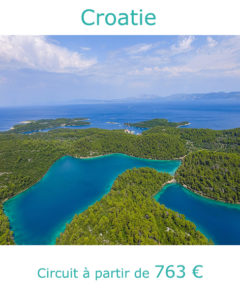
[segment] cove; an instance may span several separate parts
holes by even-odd
[[[85,210],[91,205],[102,198],[104,194],[108,193],[117,176],[128,169],[143,167],[150,167],[163,172],[167,172],[173,175],[179,166],[181,162],[177,160],[164,161],[158,160],[152,160],[136,158],[121,154],[112,154],[99,157],[86,159],[81,159],[65,156],[55,162],[41,180],[29,189],[10,199],[4,203],[4,212],[9,218],[11,230],[13,231],[15,243],[25,245],[40,245],[55,244],[56,237],[65,229],[66,224],[70,222],[75,214],[79,214]]]
[[[155,195],[155,199],[160,203],[173,210],[185,215],[188,220],[192,221],[203,234],[214,242],[214,244],[223,245],[240,245],[240,206],[231,204],[224,203],[200,196],[190,191],[177,183],[173,183],[165,186],[159,193]]]

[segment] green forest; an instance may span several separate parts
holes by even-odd
[[[179,122],[170,122],[166,119],[157,119],[159,118],[155,119],[134,123],[125,123],[125,125],[126,125],[139,128],[144,128],[149,129],[157,126],[172,127],[177,127],[187,125],[188,123],[187,121]]]
[[[230,203],[240,203],[240,155],[218,152],[212,152],[203,150],[205,151],[194,152],[185,157],[182,164],[177,171],[176,176],[177,181],[182,184],[185,185],[192,190],[196,192],[214,199],[224,201]]]
[[[65,127],[80,126],[87,125],[91,124],[84,118],[75,118],[71,119],[67,118],[58,118],[56,119],[46,119],[36,120],[26,121],[22,123],[13,126],[13,128],[9,130],[10,132],[19,133],[25,133],[55,128],[61,127]]]
[[[10,230],[9,228],[9,224],[7,216],[4,214],[3,210],[2,203],[0,203],[0,245],[10,245],[14,244],[13,238],[13,234]]]
[[[173,128],[158,126],[143,132],[143,135],[162,134],[167,134],[179,139],[185,142],[185,146],[186,146],[189,152],[204,149],[226,152],[235,153],[240,153],[240,128],[231,129],[225,130],[201,129],[195,128]]]
[[[152,196],[161,189],[162,185],[172,178],[169,174],[157,172],[156,170],[149,168],[141,168],[126,171],[118,177],[114,183],[110,192],[100,200],[79,215],[75,216],[71,223],[67,225],[66,229],[57,240],[56,244],[73,245],[187,245],[196,245],[210,244],[203,234],[196,230],[196,226],[182,215],[167,209],[164,205],[160,205]]]
[[[12,239],[12,234],[9,229],[9,223],[3,212],[1,203],[11,197],[35,184],[47,171],[54,162],[65,155],[77,157],[88,157],[114,153],[121,153],[142,158],[169,160],[183,158],[183,163],[177,174],[178,182],[185,184],[192,189],[215,199],[235,203],[239,203],[239,169],[234,165],[240,152],[240,128],[225,130],[178,128],[170,126],[156,126],[138,135],[127,134],[122,130],[106,130],[93,128],[85,129],[56,129],[45,132],[37,132],[30,134],[15,133],[11,131],[0,133],[0,242],[8,245]],[[192,171],[200,169],[198,158],[192,160],[192,154],[200,155],[198,151],[206,149],[211,156],[216,166],[208,166],[209,158],[206,154],[201,159],[201,178]],[[198,183],[191,186],[190,181],[195,176]],[[224,188],[217,188],[218,183],[224,181]],[[208,175],[212,173],[211,181],[213,186],[209,185]],[[221,163],[222,157],[230,157],[223,160],[226,166]],[[233,163],[231,157],[236,157]]]

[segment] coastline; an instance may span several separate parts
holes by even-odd
[[[18,192],[14,195],[8,198],[4,199],[3,199],[2,203],[4,203],[9,200],[24,192],[32,187],[40,181],[47,173],[54,163],[63,158],[66,156],[69,156],[73,158],[80,159],[93,159],[102,157],[117,154],[124,155],[132,157],[132,158],[148,160],[157,160],[157,159],[148,158],[144,158],[132,156],[124,153],[110,153],[106,154],[94,156],[91,156],[81,157],[67,154],[62,156],[54,161],[53,162],[51,165],[41,177],[34,183],[28,187]],[[163,160],[159,160],[157,161],[168,161],[177,160],[181,161],[180,157],[175,159]]]
[[[19,124],[29,124],[35,122],[33,121],[28,120],[24,121],[20,121]],[[16,125],[18,124],[16,124],[12,126],[9,130],[14,130]],[[8,131],[7,129],[6,132]]]
[[[85,126],[91,124],[89,123],[91,122],[87,122],[90,124],[87,124],[77,125],[77,126],[73,124],[74,125],[70,125],[62,124],[61,126],[57,127],[50,127],[45,129],[41,129],[35,130],[29,134],[31,134],[32,133],[45,131],[45,130],[49,131],[50,130],[66,128],[77,127]],[[7,131],[16,129],[16,126],[20,124],[23,125],[31,124],[32,123],[36,123],[36,120],[26,120],[18,122],[17,123],[12,126],[12,127],[7,130],[4,130],[4,132],[8,132]],[[81,118],[81,121],[88,121],[91,119],[89,118]],[[23,132],[24,135],[26,133],[24,132]],[[22,135],[22,132],[20,132],[21,133]],[[53,118],[52,120],[54,120]]]
[[[155,196],[161,192],[165,186],[172,183],[176,183],[176,180],[174,176],[172,176],[173,178],[164,183],[156,193],[151,196],[156,200]]]
[[[188,123],[183,125],[179,125],[175,128],[184,128],[186,126],[192,125],[191,124],[189,121]]]
[[[173,176],[173,178],[162,185],[162,189],[165,185],[169,184],[176,183],[176,180]]]
[[[103,157],[116,154],[129,156],[130,157],[138,159],[148,160],[169,161],[175,161],[177,160],[181,162],[185,158],[187,154],[182,157],[166,160],[162,159],[158,159],[146,158],[137,157],[123,153],[110,153],[106,154],[93,156],[84,156],[70,155],[68,154],[64,155],[52,162],[51,166],[44,173],[38,180],[29,186],[22,190],[18,192],[14,195],[8,198],[4,199],[3,199],[2,203],[4,203],[9,200],[28,190],[29,189],[39,182],[47,173],[54,163],[63,158],[66,156],[69,156],[78,159],[94,159]],[[239,205],[240,203],[229,203],[223,200],[224,199],[218,200],[217,200],[206,195],[205,194],[198,191],[192,189],[188,186],[184,184],[179,183],[175,178],[175,175],[173,175],[173,179],[172,179],[165,183],[163,185],[159,190],[154,196],[161,191],[163,187],[169,184],[173,183],[177,183],[179,184],[183,187],[197,195],[201,196],[214,201],[232,205],[236,205],[240,207]]]
[[[143,130],[148,130],[153,128],[155,127],[150,128],[152,127],[144,127],[132,126],[128,124],[130,123],[125,123],[123,124],[129,127],[135,128]],[[191,125],[191,124],[189,121],[188,123],[183,125],[179,125],[175,127],[172,128],[180,128]]]
[[[25,120],[27,121],[21,121],[18,123],[25,124],[29,124],[35,121]]]
[[[211,200],[212,201],[223,202],[223,204],[227,204],[228,205],[232,203],[229,203],[210,198],[204,195],[192,190],[185,185],[181,184],[177,182],[174,176],[172,176],[172,178],[164,183],[157,192],[153,195],[152,196],[153,200],[158,200],[154,197],[158,194],[162,192],[164,187],[168,185],[176,183],[183,187],[187,189],[191,192],[195,194],[206,198]],[[43,175],[39,178],[37,182],[34,183],[34,184],[20,192],[10,198],[4,200],[3,203],[11,199],[14,200],[16,200],[12,198],[14,198],[23,192],[24,192],[29,189],[40,181],[46,174],[55,162],[68,156],[74,158],[78,159],[78,157],[70,155],[65,155],[55,160]],[[117,154],[124,155],[128,156],[128,155],[120,153],[112,153],[107,155],[112,155]],[[58,237],[60,233],[63,232],[62,229],[64,227],[60,227],[62,228],[58,230]],[[92,158],[98,158],[106,155],[99,155],[95,157],[89,157]],[[206,236],[207,236],[204,232],[199,229],[197,229],[201,232]],[[4,215],[5,214],[6,216],[6,214],[3,208]],[[13,235],[13,240],[15,243],[14,237]],[[67,221],[66,225],[68,223]],[[54,242],[53,245],[55,245]]]
[[[222,199],[218,200],[214,198],[212,198],[208,196],[203,193],[192,189],[188,186],[185,184],[179,183],[177,180],[174,182],[180,185],[189,191],[197,195],[208,199],[213,201],[218,202],[223,204],[232,205],[234,206],[235,205],[239,207],[240,209],[240,203],[232,203],[226,202],[226,201]]]
[[[58,160],[64,159],[68,157],[74,158],[75,159],[79,159],[78,157],[70,155],[64,155],[54,161],[44,173],[41,177],[30,186],[20,191],[14,195],[8,198],[3,200],[3,204],[10,200],[10,201],[14,201],[18,200],[17,196],[29,190],[31,190],[32,187],[39,183],[42,179],[48,172],[55,162],[60,161]],[[60,233],[63,232],[64,229],[66,225],[68,222],[64,225],[64,228],[62,226],[58,231],[58,237]],[[8,217],[4,208],[3,209],[4,214]],[[128,155],[120,153],[117,154],[121,155],[128,156]],[[97,157],[107,156],[105,155],[101,155]],[[114,179],[111,184],[111,186],[113,185],[114,181]],[[13,237],[13,241],[15,242],[14,235]],[[109,154],[109,155],[113,155],[116,153],[111,153],[113,154]],[[54,242],[51,244],[55,244]],[[107,194],[109,192],[108,190]],[[13,203],[15,202],[10,202]],[[139,159],[141,159],[140,157]],[[145,160],[144,158],[143,160]],[[55,239],[54,240],[55,242]]]
[[[105,156],[117,154],[126,155],[134,158],[141,159],[151,160],[162,161],[175,161],[177,160],[182,161],[185,157],[187,154],[182,157],[169,159],[160,159],[148,158],[138,157],[131,155],[123,153],[108,153],[106,154],[99,155],[93,156],[71,156],[73,157],[83,159],[87,159],[103,157]]]
[[[26,191],[32,187],[40,181],[47,173],[55,162],[56,162],[63,157],[65,156],[63,156],[55,160],[47,170],[36,182],[32,184],[28,187],[18,192],[14,195],[8,198],[6,198],[2,200],[2,204],[13,198],[14,198],[20,194]]]
[[[175,183],[181,185],[179,186],[183,187],[189,191],[197,195],[198,196],[200,196],[215,202],[228,205],[235,206],[239,208],[240,208],[240,203],[231,203],[227,202],[224,200],[223,199],[219,200],[212,198],[207,195],[203,193],[192,189],[188,186],[177,181],[175,177],[175,176],[172,177],[174,178],[163,184],[163,186],[161,188],[154,196],[160,192],[161,192],[162,188],[169,184]]]

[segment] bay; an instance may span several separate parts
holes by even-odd
[[[16,196],[10,199],[4,203],[4,212],[8,216],[10,223],[10,227],[14,234],[14,239],[16,244],[32,245],[36,244],[41,245],[54,244],[57,236],[64,231],[66,224],[70,222],[75,214],[79,214],[104,196],[110,189],[117,176],[128,169],[143,167],[150,167],[163,172],[167,172],[173,175],[180,164],[180,161],[170,161],[152,160],[136,158],[121,154],[113,154],[95,158],[81,159],[65,156],[53,164],[49,170],[39,182],[27,190]]]
[[[188,220],[192,221],[203,234],[214,242],[214,244],[221,245],[240,245],[240,206],[221,202],[204,197],[203,197],[192,192],[178,184],[168,184],[154,197],[158,202],[173,210],[185,215]]]

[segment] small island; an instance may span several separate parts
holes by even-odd
[[[135,123],[125,123],[123,124],[132,127],[148,129],[158,126],[169,127],[173,127],[177,128],[178,127],[190,125],[190,123],[186,121],[180,122],[170,122],[166,119],[160,119],[156,118],[156,119],[149,120]]]
[[[56,119],[48,119],[34,120],[24,121],[20,122],[20,124],[15,125],[9,130],[10,132],[19,133],[26,133],[37,132],[43,130],[58,128],[67,127],[77,127],[81,126],[88,125],[91,123],[87,121],[89,119],[83,118],[58,118]]]

